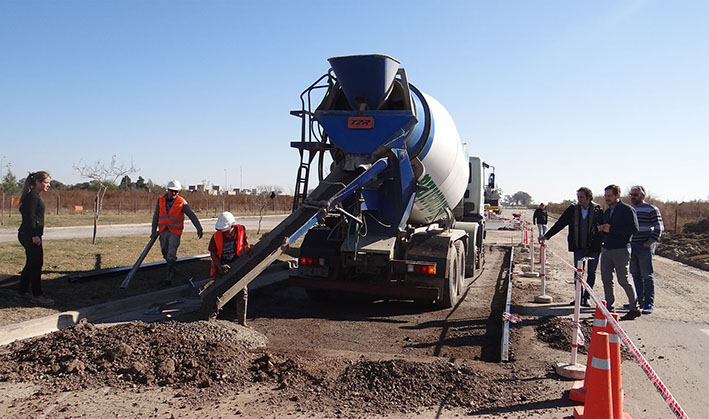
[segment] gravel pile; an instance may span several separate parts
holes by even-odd
[[[262,334],[250,328],[241,326],[237,323],[225,320],[215,320],[209,321],[202,320],[187,323],[174,321],[162,323],[165,328],[183,336],[186,339],[196,341],[206,341],[208,340],[235,344],[245,349],[253,350],[266,347],[268,343],[268,339]]]
[[[0,356],[0,381],[27,381],[43,383],[61,388],[63,391],[96,386],[122,387],[140,385],[209,387],[215,383],[241,384],[247,376],[245,372],[252,358],[242,346],[203,337],[215,331],[211,326],[197,326],[190,334],[195,337],[187,337],[174,330],[178,326],[137,322],[106,328],[98,328],[88,322],[81,322],[75,327],[55,332],[42,337],[13,343],[4,347]]]

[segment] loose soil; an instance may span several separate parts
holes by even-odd
[[[249,298],[249,328],[243,328],[227,320],[203,321],[189,318],[158,324],[130,323],[106,328],[84,323],[52,334],[6,345],[0,351],[0,387],[5,395],[0,400],[5,417],[74,417],[78,416],[179,417],[375,417],[428,417],[438,414],[473,414],[485,417],[526,416],[564,417],[569,404],[561,397],[567,384],[552,375],[548,358],[538,356],[546,345],[536,339],[532,328],[512,328],[511,337],[515,362],[499,363],[502,309],[508,276],[509,252],[503,248],[490,248],[486,269],[468,280],[464,298],[454,309],[442,310],[434,306],[397,301],[365,301],[355,298],[339,297],[330,304],[312,304],[302,289],[287,288]]]
[[[684,225],[681,233],[666,232],[661,237],[656,253],[662,256],[705,270],[709,270],[709,219],[705,219],[698,222],[688,223]]]
[[[0,417],[187,417],[387,417],[391,418],[472,415],[480,417],[568,417],[572,404],[563,397],[571,384],[552,373],[554,363],[567,358],[573,327],[567,319],[541,315],[524,307],[538,290],[538,281],[514,277],[512,312],[519,313],[519,322],[510,325],[510,363],[499,363],[500,327],[509,262],[505,248],[489,247],[486,269],[467,281],[464,300],[451,310],[400,301],[364,301],[339,297],[329,304],[312,304],[301,289],[286,288],[264,295],[252,296],[249,301],[249,328],[240,327],[227,319],[207,321],[185,318],[161,324],[130,323],[109,327],[82,323],[70,329],[0,347]],[[77,284],[73,292],[81,302],[110,299],[122,276]],[[557,301],[567,301],[572,294],[567,284],[551,280],[546,291]],[[158,287],[164,270],[156,269],[134,284],[145,291]],[[6,304],[28,319],[41,314],[7,296]],[[658,250],[687,247],[680,240],[666,234]],[[564,267],[550,262],[551,277],[565,278]],[[590,335],[589,310],[582,324],[585,337]],[[179,269],[204,271],[203,261]],[[523,264],[524,254],[515,251],[515,264]]]

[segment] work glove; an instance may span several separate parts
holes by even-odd
[[[202,231],[201,229],[197,231],[198,240],[199,238],[200,240],[203,236],[203,229]]]
[[[230,266],[231,265],[225,264],[218,268],[218,272],[223,275],[224,274],[225,274],[230,270]]]

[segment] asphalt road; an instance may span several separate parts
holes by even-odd
[[[619,324],[690,418],[706,417],[709,410],[709,400],[706,396],[709,383],[709,324],[709,272],[704,271],[657,255],[654,260],[655,280],[655,311],[632,321],[624,321]],[[637,361],[633,359],[622,361],[623,388],[625,395],[624,410],[634,418],[670,418],[674,416],[663,399]],[[554,302],[546,306],[547,311],[542,315],[572,316],[572,308],[566,304],[573,299],[573,288],[567,282],[572,276],[567,267],[554,256],[547,256],[547,290],[555,294]],[[547,242],[551,249],[567,261],[573,260],[567,249],[567,230],[565,229]],[[628,302],[627,298],[615,279],[616,308]],[[603,288],[599,269],[594,290],[603,299]],[[537,311],[543,306],[532,301],[524,309]],[[531,225],[532,211],[523,211],[523,219]],[[592,317],[592,309],[582,313],[582,319]],[[621,316],[626,312],[619,310]],[[536,237],[536,225],[533,230]],[[560,359],[562,363],[569,359]]]
[[[97,237],[111,237],[131,235],[150,235],[150,223],[135,224],[99,225]],[[69,227],[53,227],[45,228],[43,239],[46,240],[76,238],[85,238],[92,237],[93,231],[93,226],[73,226]],[[271,230],[283,220],[288,215],[266,215],[261,221],[261,230]],[[236,217],[238,223],[244,225],[249,231],[256,231],[259,226],[259,216],[245,216],[243,217]],[[0,242],[17,241],[17,231],[14,229],[4,228],[0,230]],[[215,218],[199,219],[206,234],[211,232],[217,219]],[[194,227],[188,219],[185,222],[185,232],[196,232]]]

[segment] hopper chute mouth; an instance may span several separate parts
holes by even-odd
[[[372,54],[370,55],[358,55],[334,57],[328,59],[349,104],[353,110],[361,111],[368,110],[377,110],[385,102],[392,90],[394,81],[401,62],[389,56]]]

